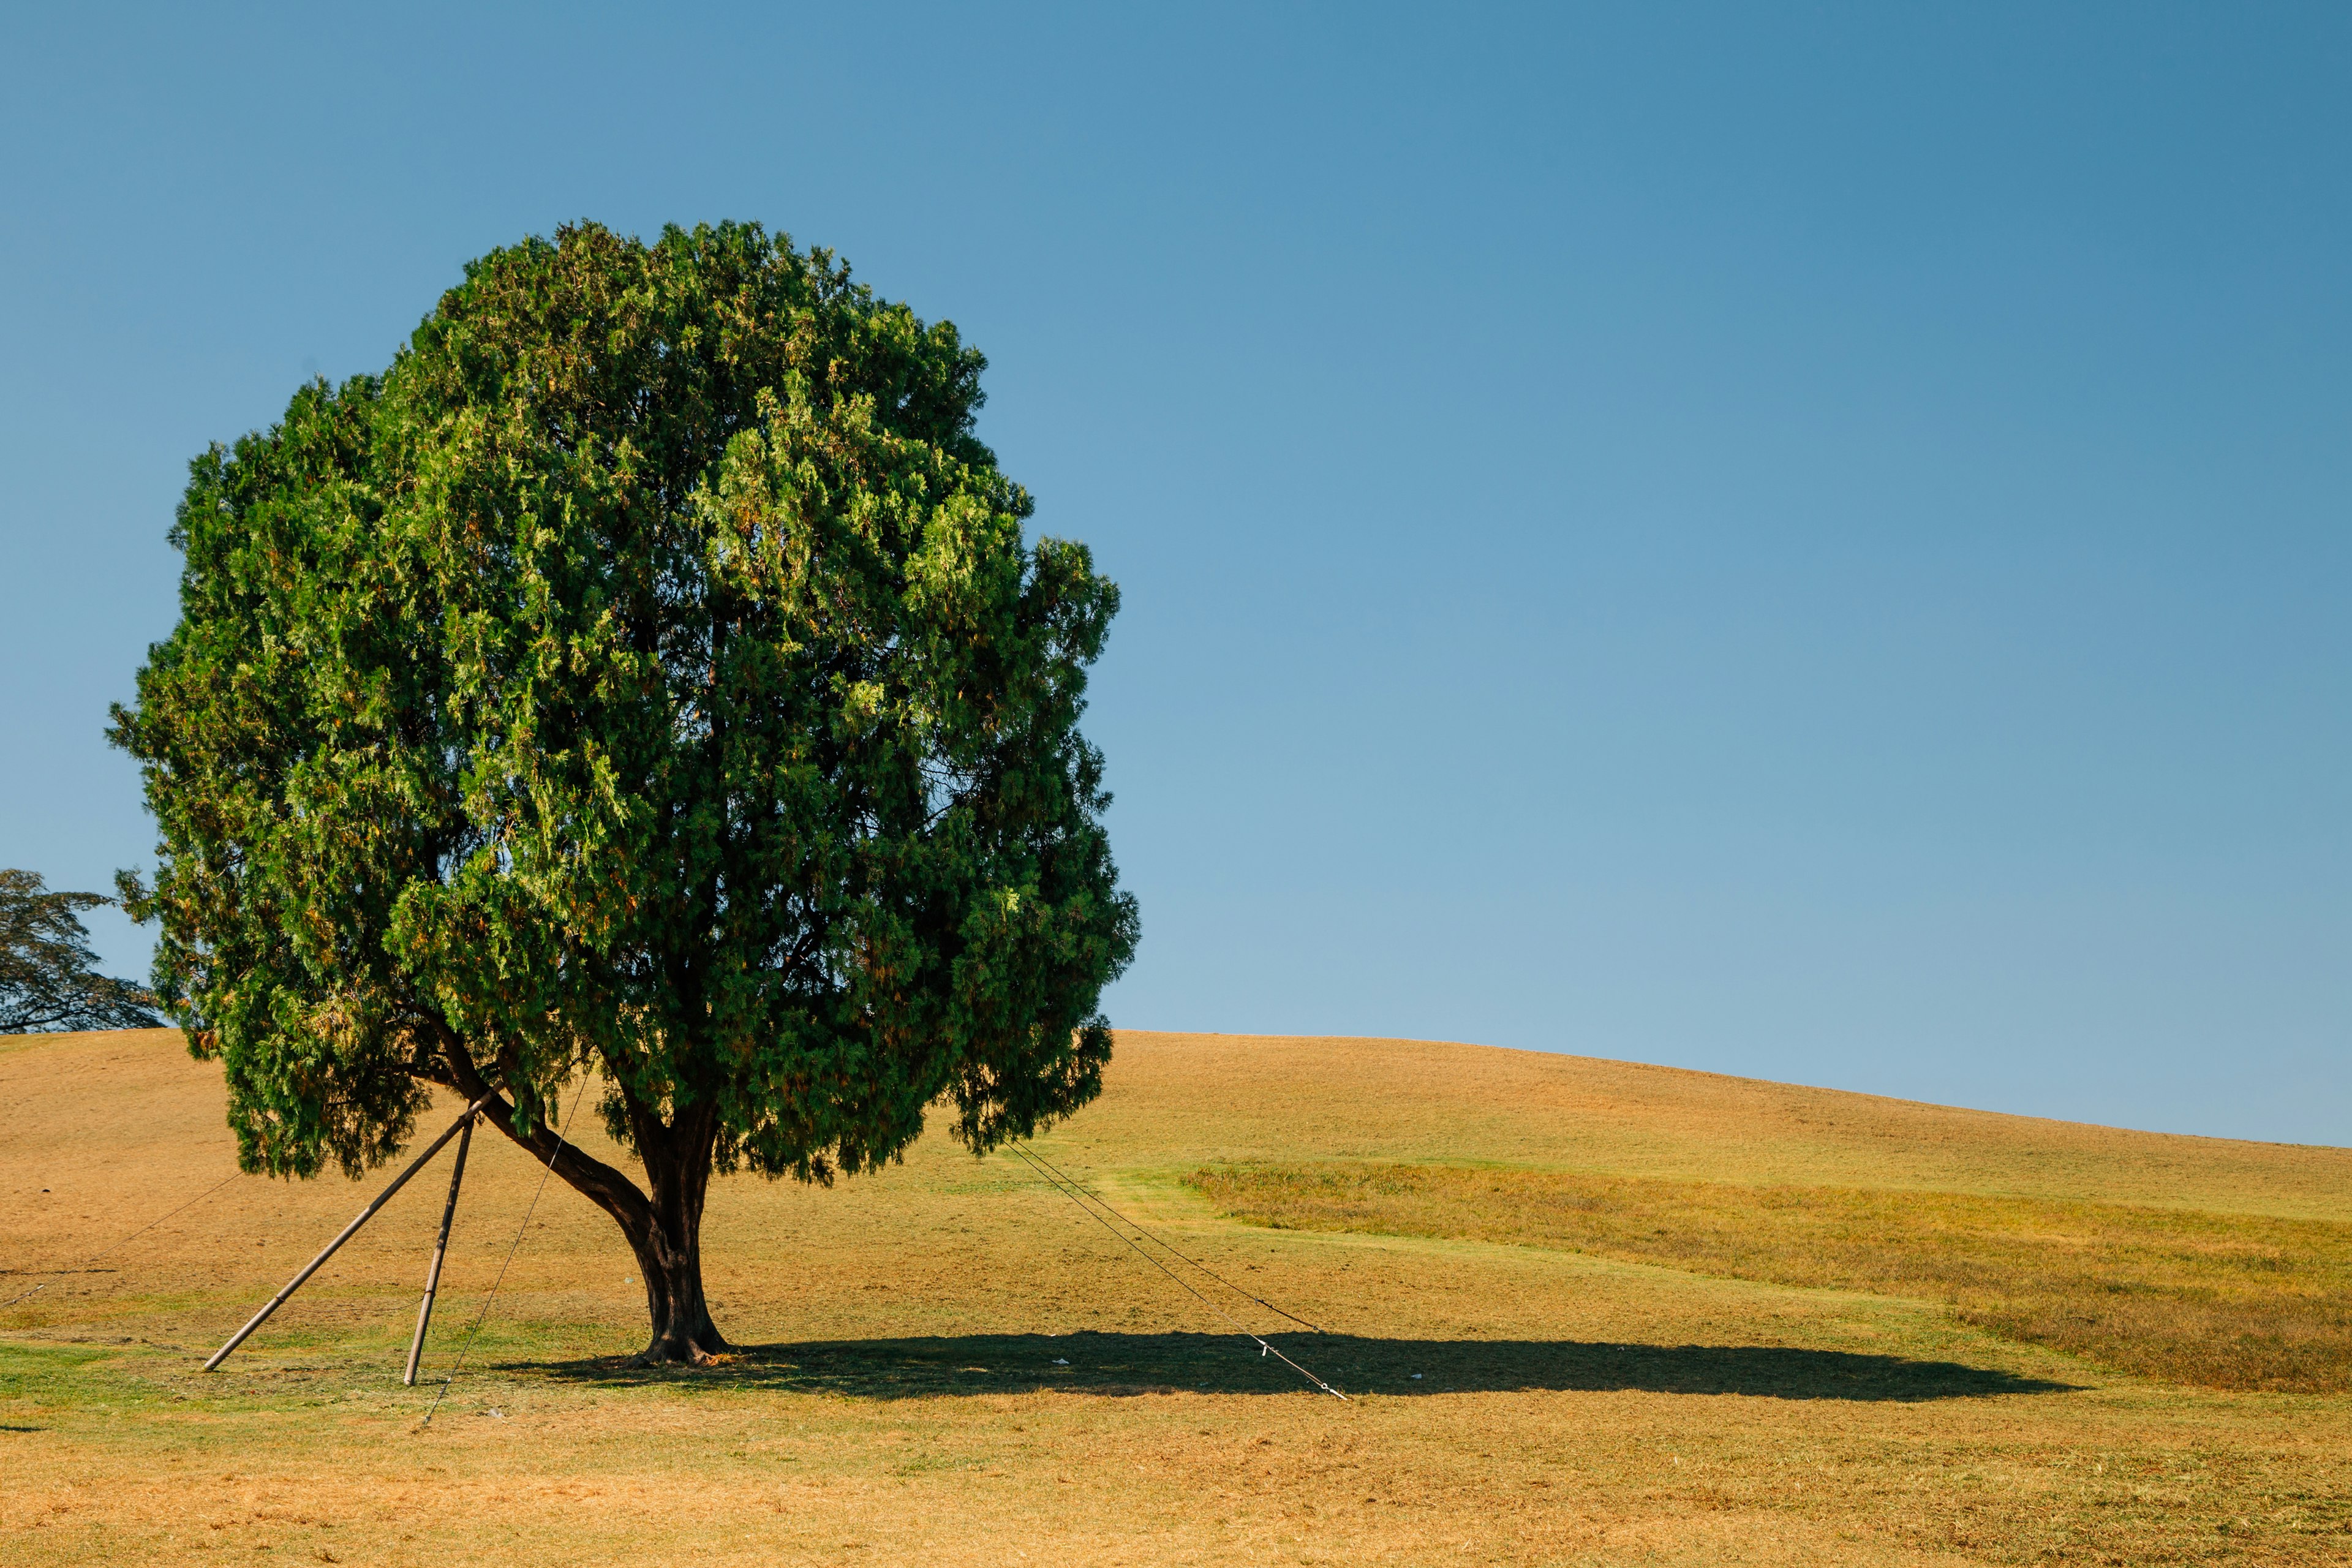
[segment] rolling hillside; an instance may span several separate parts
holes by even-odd
[[[212,1561],[223,1549],[323,1561],[466,1562],[491,1541],[513,1562],[2352,1562],[2352,1400],[2330,1382],[2352,1205],[2352,1152],[2118,1131],[1570,1057],[1420,1042],[1122,1033],[1104,1098],[1037,1149],[1255,1294],[1329,1331],[1312,1336],[1208,1284],[1219,1302],[1350,1396],[1318,1395],[1008,1156],[980,1162],[933,1138],[896,1168],[824,1192],[741,1178],[716,1188],[704,1240],[718,1320],[743,1353],[703,1373],[642,1374],[619,1365],[644,1336],[630,1258],[605,1220],[560,1184],[541,1199],[476,1343],[431,1427],[417,1429],[435,1390],[396,1381],[446,1171],[431,1168],[217,1375],[194,1369],[378,1184],[235,1177],[217,1074],[162,1031],[0,1039],[0,1299],[41,1287],[0,1312],[0,1521],[12,1562]],[[446,1375],[531,1203],[538,1170],[497,1137],[478,1141],[426,1369]],[[2284,1357],[2219,1373],[2127,1353],[2153,1303],[2294,1341]],[[2063,1332],[2002,1319],[1969,1289],[2022,1298],[2065,1271],[2144,1309]],[[197,1199],[82,1271],[90,1253]]]

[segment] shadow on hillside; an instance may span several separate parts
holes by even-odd
[[[1468,1392],[1615,1391],[1905,1403],[2004,1394],[2069,1392],[2074,1385],[1949,1363],[1795,1348],[1465,1340],[1417,1341],[1292,1333],[1274,1339],[1275,1346],[1345,1393],[1403,1395]],[[1299,1375],[1237,1335],[1077,1332],[1067,1335],[980,1335],[805,1342],[748,1347],[722,1364],[695,1369],[634,1369],[621,1357],[550,1364],[517,1363],[507,1370],[611,1386],[667,1383],[831,1393],[875,1400],[1054,1391],[1113,1396],[1152,1393],[1279,1394],[1308,1389]]]

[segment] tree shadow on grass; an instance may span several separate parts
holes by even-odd
[[[1298,1374],[1238,1335],[1077,1332],[1066,1335],[977,1335],[800,1342],[748,1347],[719,1364],[698,1368],[639,1368],[618,1357],[549,1364],[515,1363],[502,1370],[609,1386],[673,1384],[832,1394],[881,1400],[1052,1392],[1108,1395],[1194,1392],[1225,1394],[1313,1392]],[[1296,1333],[1273,1338],[1276,1347],[1345,1393],[1408,1395],[1465,1392],[1618,1391],[1900,1403],[2074,1391],[2076,1385],[1947,1362],[1788,1347],[1623,1344],[1555,1341],[1405,1340]]]

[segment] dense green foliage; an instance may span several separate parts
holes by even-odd
[[[566,1151],[556,1169],[619,1218],[646,1263],[659,1353],[716,1347],[701,1311],[696,1235],[709,1172],[738,1166],[824,1181],[894,1156],[944,1093],[975,1151],[1025,1133],[1094,1096],[1110,1042],[1097,1000],[1133,952],[1136,909],[1118,889],[1101,822],[1100,761],[1076,726],[1118,595],[1076,543],[1022,539],[1031,502],[971,433],[983,361],[954,331],[875,298],[830,258],[739,225],[667,232],[650,247],[586,225],[478,260],[382,376],[303,388],[278,426],[197,458],[173,537],[185,555],[181,624],[152,653],[115,738],[142,762],[162,843],[153,889],[126,886],[134,910],[163,920],[157,986],[200,1052],[223,1057],[247,1167],[294,1174],[383,1160],[407,1137],[429,1083],[499,1095],[492,1119],[543,1154],[555,1091],[583,1065],[600,1075],[606,1124],[646,1164],[650,1202],[610,1170]]]
[[[152,1026],[160,1022],[152,1010],[156,999],[135,984],[99,974],[79,911],[113,902],[100,894],[48,891],[38,873],[0,868],[0,1034]]]

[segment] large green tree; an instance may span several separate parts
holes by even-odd
[[[898,1156],[943,1096],[975,1152],[1027,1133],[1094,1097],[1111,1045],[1098,994],[1131,957],[1139,925],[1108,852],[1100,760],[1077,730],[1086,680],[1118,599],[1081,544],[1022,536],[1033,503],[972,433],[984,360],[952,328],[876,298],[831,258],[746,225],[667,230],[650,246],[586,224],[477,260],[383,374],[301,389],[277,426],[198,458],[171,538],[184,554],[180,624],[152,653],[113,738],[141,761],[161,840],[152,886],[124,879],[128,906],[163,927],[155,985],[198,1055],[223,1058],[244,1167],[300,1177],[332,1161],[352,1174],[396,1152],[435,1084],[489,1100],[488,1119],[619,1223],[646,1281],[653,1360],[694,1359],[723,1347],[700,1284],[699,1223],[711,1173],[742,1168],[823,1182]],[[644,1184],[556,1137],[556,1095],[585,1068],[611,1135],[643,1163]]]

